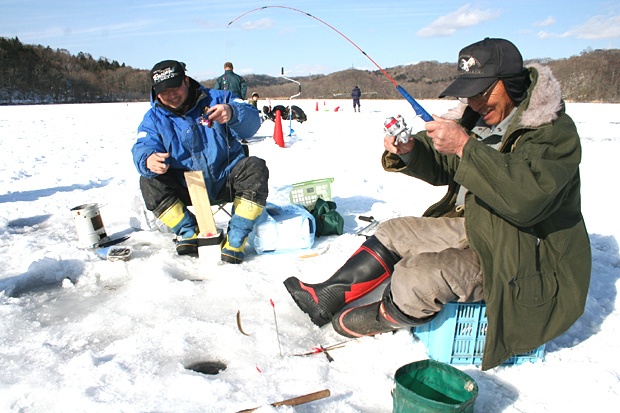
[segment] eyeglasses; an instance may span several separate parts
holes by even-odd
[[[479,102],[486,102],[488,99],[494,88],[499,81],[499,79],[496,80],[496,81],[491,84],[488,88],[481,92],[473,96],[465,98],[463,97],[456,98],[463,103],[467,104],[472,101]]]

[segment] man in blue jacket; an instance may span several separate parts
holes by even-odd
[[[191,203],[183,171],[202,171],[210,201],[225,199],[233,201],[234,210],[222,248],[221,257],[223,261],[239,264],[244,260],[244,245],[255,221],[264,209],[268,192],[268,170],[264,160],[256,157],[247,157],[239,140],[253,137],[261,125],[258,110],[235,97],[231,92],[207,89],[185,74],[185,64],[174,60],[166,60],[155,65],[151,71],[151,108],[146,114],[138,129],[138,138],[132,149],[133,159],[139,173],[141,191],[147,208],[152,212],[177,235],[177,253],[181,255],[197,253],[197,224],[195,216],[186,208]]]

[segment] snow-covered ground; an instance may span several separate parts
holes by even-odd
[[[333,363],[323,355],[293,356],[343,340],[329,325],[319,330],[295,305],[281,283],[292,274],[308,282],[320,282],[337,270],[364,239],[354,233],[367,224],[356,218],[369,214],[380,220],[403,215],[419,215],[445,192],[408,177],[383,172],[380,163],[384,118],[401,114],[418,130],[423,126],[405,101],[362,100],[362,113],[353,113],[350,100],[334,101],[294,100],[307,114],[308,122],[299,123],[283,121],[286,148],[277,147],[272,138],[274,123],[267,120],[257,135],[267,138],[250,146],[251,154],[267,159],[272,193],[291,183],[332,177],[332,195],[345,221],[345,235],[317,238],[312,250],[278,255],[256,255],[251,249],[243,265],[219,265],[196,258],[177,256],[169,233],[132,230],[137,221],[138,177],[129,152],[148,103],[0,107],[0,281],[0,410],[18,412],[234,412],[325,389],[332,391],[329,398],[296,407],[261,407],[261,412],[391,412],[393,377],[398,366],[426,358],[425,346],[407,331],[356,340],[332,352]],[[568,104],[567,111],[577,123],[583,144],[582,181],[583,210],[592,242],[593,264],[592,280],[585,314],[567,333],[547,344],[546,361],[483,371],[473,366],[459,367],[475,379],[480,388],[475,412],[557,412],[614,411],[620,404],[620,310],[616,307],[620,270],[619,248],[620,222],[615,213],[618,199],[614,165],[620,152],[620,104]],[[69,209],[92,202],[101,204],[101,214],[108,236],[131,235],[124,245],[132,245],[135,253],[130,261],[105,261],[80,245]],[[184,368],[197,361],[219,361],[228,367],[216,375],[203,375]],[[454,103],[443,101],[421,101],[429,113],[442,114]],[[236,314],[240,313],[246,336],[237,329]],[[218,225],[226,225],[224,214],[216,214]],[[318,256],[300,258],[315,251]],[[274,319],[275,308],[280,346]],[[364,300],[377,299],[378,292]]]

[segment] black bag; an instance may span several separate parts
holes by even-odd
[[[331,201],[326,201],[321,198],[318,198],[314,207],[311,213],[315,218],[316,222],[316,236],[318,237],[322,235],[343,235],[344,219],[336,210],[337,207],[335,202]]]

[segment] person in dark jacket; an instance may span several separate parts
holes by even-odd
[[[259,96],[260,95],[256,92],[254,92],[251,97],[251,99],[247,102],[256,108],[259,109],[257,108]]]
[[[225,62],[224,67],[225,73],[217,79],[215,84],[214,89],[218,90],[231,91],[234,95],[243,100],[247,99],[246,98],[247,90],[247,86],[244,79],[233,71],[234,69],[232,62]]]
[[[404,173],[434,185],[444,185],[449,188],[444,198],[430,207],[422,217],[402,217],[382,222],[376,231],[331,278],[319,284],[306,284],[292,276],[284,284],[299,307],[319,326],[331,322],[336,332],[349,337],[371,335],[430,322],[447,302],[485,302],[488,325],[482,362],[484,370],[500,365],[511,356],[531,351],[565,332],[583,313],[588,292],[591,269],[591,253],[588,235],[581,212],[579,166],[581,159],[580,139],[573,121],[565,112],[559,84],[548,68],[537,64],[524,68],[520,51],[508,40],[487,38],[460,50],[457,79],[440,95],[458,97],[463,103],[443,117],[436,117],[407,143],[394,144],[394,138],[385,135],[382,161],[385,171]],[[344,307],[390,278],[381,300],[367,305]]]
[[[353,100],[353,107],[355,112],[359,112],[360,110],[360,105],[361,91],[358,86],[355,86],[351,92],[351,96]]]
[[[140,175],[140,187],[147,209],[151,211],[177,235],[176,251],[181,255],[197,253],[197,224],[195,216],[186,208],[191,202],[183,171],[202,171],[210,202],[220,199],[233,201],[234,210],[222,248],[221,259],[226,262],[239,263],[244,260],[244,245],[255,221],[264,208],[268,192],[268,171],[265,161],[256,157],[247,157],[239,140],[251,138],[261,126],[258,112],[253,106],[238,101],[232,93],[205,88],[185,74],[185,65],[179,61],[167,60],[156,64],[151,71],[151,108],[146,114],[138,129],[138,138],[132,149],[134,163]]]

